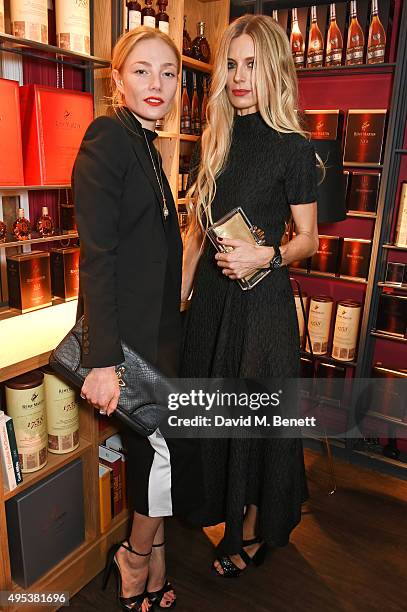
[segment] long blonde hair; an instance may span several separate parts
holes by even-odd
[[[176,57],[177,65],[177,73],[179,74],[181,67],[181,56],[177,47],[170,37],[160,30],[151,28],[146,26],[142,26],[131,30],[118,39],[113,50],[111,65],[112,71],[116,69],[119,73],[124,65],[129,55],[137,43],[143,40],[153,39],[159,39],[166,43],[173,51]],[[112,74],[111,75],[111,104],[114,109],[125,105],[124,97],[118,88]]]
[[[288,133],[297,133],[308,138],[306,131],[302,130],[296,110],[298,103],[298,88],[296,71],[286,33],[273,18],[263,15],[244,15],[230,24],[222,34],[215,60],[207,110],[207,126],[202,135],[199,171],[196,179],[188,193],[188,197],[196,199],[196,211],[197,221],[202,229],[213,222],[211,206],[216,194],[216,179],[222,172],[225,167],[230,149],[232,128],[235,111],[227,96],[226,87],[228,71],[228,55],[231,41],[243,34],[249,34],[254,41],[255,51],[255,66],[257,99],[260,113],[267,125],[279,132]]]

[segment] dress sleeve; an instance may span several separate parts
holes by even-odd
[[[100,117],[90,125],[84,137],[74,166],[72,180],[76,218],[81,245],[80,284],[84,307],[84,318],[82,363],[84,367],[106,367],[119,364],[124,360],[119,329],[117,299],[117,277],[116,264],[119,235],[120,202],[122,197],[124,177],[127,169],[126,156],[123,152],[123,136],[122,131],[115,121],[107,117]]]
[[[311,203],[317,200],[317,160],[314,147],[311,143],[303,137],[298,135],[299,140],[292,143],[289,150],[285,176],[285,189],[288,203],[291,205]]]

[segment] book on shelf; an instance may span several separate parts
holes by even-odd
[[[105,440],[105,446],[110,449],[118,453],[121,457],[121,485],[122,489],[123,509],[127,507],[126,474],[126,454],[120,434],[116,433]]]
[[[99,496],[100,518],[100,527],[101,533],[106,532],[110,523],[112,518],[111,499],[111,477],[112,469],[100,463],[99,464]]]
[[[112,516],[114,517],[122,511],[123,507],[122,484],[122,458],[120,454],[100,444],[99,449],[99,463],[111,468],[111,480]]]
[[[15,489],[23,480],[21,470],[16,440],[12,418],[8,416],[2,411],[0,411],[0,450],[3,478],[6,489],[10,491]]]

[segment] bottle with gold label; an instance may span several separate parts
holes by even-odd
[[[186,70],[183,70],[183,87],[181,103],[181,127],[180,131],[184,134],[191,134],[191,110],[189,97],[187,89],[186,76]]]
[[[12,232],[17,239],[22,241],[31,239],[31,224],[29,220],[25,218],[24,209],[20,208],[18,210],[18,216],[12,227]]]
[[[376,64],[384,62],[386,41],[386,36],[384,28],[380,20],[378,9],[378,0],[372,0],[371,17],[371,21],[369,29],[367,52],[367,64]]]
[[[52,236],[54,233],[54,224],[52,219],[49,215],[47,207],[42,207],[42,213],[37,223],[37,230],[39,234],[43,237]]]
[[[23,473],[33,472],[42,468],[47,462],[47,432],[43,376],[42,372],[36,370],[5,382],[6,398],[6,412],[13,420],[21,468]]]
[[[187,18],[188,17],[184,16],[183,38],[183,55],[187,56],[191,56],[192,50],[192,43],[191,38],[187,30],[186,23]]]
[[[317,20],[317,9],[314,4],[311,8],[311,22],[308,39],[307,60],[307,68],[315,68],[322,67],[323,63],[323,58],[324,42]]]
[[[166,11],[166,8],[168,4],[168,0],[158,0],[157,4],[159,8],[156,17],[156,27],[160,30],[169,35],[169,16]]]
[[[201,128],[202,132],[205,129],[207,121],[206,114],[207,107],[208,101],[208,91],[207,80],[205,76],[203,79],[203,96],[201,104]]]
[[[197,85],[196,74],[194,71],[193,76],[193,93],[191,107],[191,113],[192,133],[195,135],[201,135],[201,123],[199,107],[199,102],[197,90]]]
[[[156,25],[156,14],[154,9],[152,5],[153,0],[145,0],[145,5],[141,12],[142,20],[142,25],[145,26],[150,27],[155,29]]]
[[[346,55],[346,65],[352,65],[363,64],[364,54],[364,36],[363,31],[359,23],[357,15],[357,4],[356,0],[351,0],[350,15],[350,22],[348,32]]]
[[[338,26],[336,19],[336,8],[335,4],[330,4],[330,21],[327,34],[326,51],[326,55],[325,66],[336,66],[342,64],[343,40],[342,34]]]
[[[206,63],[210,63],[210,48],[207,40],[205,36],[205,22],[201,21],[197,23],[198,35],[194,40],[192,44],[192,56],[193,58]]]
[[[291,50],[296,68],[303,68],[304,64],[304,41],[303,36],[299,27],[298,21],[297,8],[292,8],[292,26],[291,30],[290,39]]]
[[[48,439],[48,451],[57,454],[62,454],[70,452],[79,447],[79,408],[77,392],[56,375],[50,367],[43,367],[46,414]]]

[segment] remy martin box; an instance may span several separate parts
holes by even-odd
[[[385,282],[389,284],[392,284],[400,286],[403,284],[406,273],[407,264],[395,262],[388,262],[387,264]]]
[[[310,270],[333,275],[337,273],[340,238],[335,236],[319,235],[319,246],[317,252],[311,257]]]
[[[19,309],[22,313],[51,305],[50,257],[48,252],[34,251],[33,252],[14,255],[7,257],[7,271],[9,294],[9,307]]]
[[[383,109],[366,110],[352,109],[348,111],[344,150],[344,166],[379,166],[381,162],[384,139],[385,126],[387,111]]]
[[[51,270],[52,292],[54,296],[62,298],[66,301],[74,299],[78,296],[79,286],[79,259],[80,251],[79,247],[71,247],[67,248],[59,248],[51,250]]]
[[[363,239],[344,238],[343,240],[342,251],[339,270],[339,276],[351,278],[366,279],[368,275],[371,250],[371,240]]]
[[[0,157],[0,185],[5,186],[20,186],[24,184],[22,149],[20,119],[19,83],[16,81],[0,78],[0,141],[5,148]]]
[[[336,140],[341,134],[342,114],[339,109],[336,110],[304,110],[304,119],[306,130],[311,133],[311,138],[317,140]]]
[[[376,212],[378,195],[379,190],[380,176],[381,176],[379,172],[368,172],[356,171],[351,173],[350,174],[350,186],[348,194],[347,208],[349,212],[368,213],[372,214]]]
[[[376,330],[399,337],[407,338],[407,296],[382,293],[379,300],[379,305],[376,326]]]

